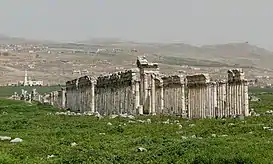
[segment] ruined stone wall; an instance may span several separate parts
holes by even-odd
[[[248,99],[248,87],[247,82],[242,71],[238,69],[228,70],[228,81],[223,80],[214,82],[210,81],[210,78],[208,74],[202,74],[187,76],[188,98],[188,118],[226,117],[242,115],[247,117],[249,112]]]
[[[187,94],[188,100],[188,117],[191,118],[197,118],[214,117],[217,104],[216,97],[217,99],[217,86],[215,83],[211,82],[208,74],[198,74],[196,75],[186,76],[187,81],[188,95]]]
[[[139,112],[137,111],[139,104],[139,83],[138,70],[135,70],[131,69],[133,70],[128,70],[121,72],[114,73],[109,75],[101,76],[97,78],[96,91],[95,89],[96,105],[96,111],[102,114],[108,115],[111,114],[118,114],[125,113],[136,114]]]
[[[65,92],[66,92],[64,88],[60,89],[62,90],[57,91],[53,91],[44,96],[43,100],[44,102],[48,102],[51,105],[55,106],[59,108],[66,108],[66,98],[67,100],[66,96]],[[41,99],[40,101],[42,101]]]
[[[178,75],[174,75],[172,76],[164,76],[161,78],[163,83],[163,88],[157,87],[157,96],[159,96],[163,98],[163,105],[162,109],[164,110],[159,113],[166,114],[178,115],[182,116],[185,111],[185,92],[184,79],[182,76]],[[161,104],[162,102],[158,102],[156,103]],[[156,98],[161,101],[160,98]]]
[[[78,83],[79,79],[76,79],[66,82],[66,101],[67,99],[66,108],[72,109],[70,110],[74,111],[79,111],[80,109],[80,104],[81,106],[80,100],[80,96]]]
[[[227,97],[227,110],[233,115],[239,114],[240,115],[248,116],[249,112],[248,95],[248,83],[246,79],[245,78],[244,72],[240,69],[235,69],[233,70],[229,70],[228,73],[228,78]]]
[[[132,69],[107,75],[103,75],[96,78],[85,76],[66,82],[66,88],[58,92],[53,92],[49,94],[50,104],[65,108],[69,108],[73,111],[84,112],[98,112],[103,115],[118,114],[126,113],[135,115],[138,114],[157,114],[185,116],[189,118],[201,118],[224,117],[228,117],[236,115],[241,115],[248,116],[248,86],[247,81],[244,77],[243,71],[239,69],[228,70],[228,80],[215,81],[211,81],[208,74],[201,74],[189,75],[184,78],[180,75],[167,76],[159,74],[158,65],[154,63],[150,63],[144,58],[138,58],[137,63],[138,69]]]
[[[90,111],[91,112],[95,112],[95,90],[96,80],[93,78],[89,76],[84,76],[79,78],[78,88],[79,98],[80,103],[79,106],[79,110],[82,112]]]

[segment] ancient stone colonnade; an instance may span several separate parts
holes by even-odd
[[[149,63],[145,57],[139,57],[137,61],[137,69],[133,69],[97,77],[97,78],[85,76],[66,82],[66,88],[49,94],[49,102],[53,105],[64,108],[68,108],[73,111],[84,112],[98,112],[103,115],[117,114],[126,113],[136,115],[149,114],[176,115],[191,118],[227,117],[237,115],[248,116],[248,86],[247,81],[244,76],[244,72],[240,69],[228,70],[228,81],[211,81],[208,74],[201,74],[191,75],[184,77],[181,75],[164,75],[159,72],[158,64],[154,63]]]

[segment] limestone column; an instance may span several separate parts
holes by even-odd
[[[202,93],[203,95],[202,88],[202,84],[199,84],[198,91],[198,96],[197,94],[198,98],[199,108],[198,118],[202,118],[203,113],[202,109],[203,111],[203,99],[202,101],[203,97]]]
[[[142,113],[144,112],[139,110],[140,104],[140,82],[139,81],[135,81],[135,109],[133,110],[136,110],[138,114],[144,114]]]
[[[90,93],[91,91],[90,96],[90,101],[91,105],[90,103],[91,111],[91,112],[95,112],[95,86],[94,81],[91,81],[91,84]]]
[[[185,99],[185,85],[184,82],[181,86],[181,102],[182,100],[181,104],[182,102],[181,106],[182,110],[181,108],[182,112],[181,110],[182,113],[180,114],[184,115],[186,110]]]
[[[195,90],[194,86],[191,86],[191,96],[190,94],[191,98],[191,110],[190,108],[191,114],[191,118],[194,118],[195,116],[195,104],[196,106],[195,101]]]
[[[188,101],[188,110],[187,108],[188,112],[188,118],[191,119],[192,118],[191,109],[192,107],[191,100],[192,102],[191,97],[191,89],[188,85],[188,95],[187,93]]]
[[[202,108],[202,118],[205,118],[205,101],[206,103],[205,98],[206,100],[205,91],[205,84],[203,84],[201,90],[202,88],[201,92],[202,96],[201,100]]]
[[[50,104],[53,105],[54,105],[54,93],[52,92],[50,92]]]
[[[231,82],[229,83],[230,87],[230,103],[229,101],[230,107],[230,116],[233,115],[234,115],[234,89],[233,85],[234,87],[233,82]]]
[[[62,93],[61,91],[62,94],[61,99],[62,97],[61,103],[62,103],[61,107],[62,105],[62,108],[66,108],[66,91],[63,87],[62,89]]]
[[[107,114],[106,103],[107,105],[107,99],[106,101],[107,95],[106,87],[104,84],[103,88],[103,92],[101,93],[103,93],[102,100],[102,105],[103,103],[102,108],[103,112],[102,113],[103,115]]]
[[[211,114],[212,100],[211,88],[211,84],[209,82],[207,85],[207,106],[206,117],[211,118]]]
[[[171,90],[172,94],[170,95],[174,95],[171,97],[173,97],[172,102],[173,114],[177,115],[178,113],[178,104],[177,97],[178,99],[177,92],[177,88],[176,87],[178,86],[172,86]]]
[[[124,108],[124,113],[128,113],[128,103],[127,99],[128,95],[128,89],[127,85],[125,86],[124,87],[124,96],[123,100]]]
[[[224,88],[222,88],[223,90],[223,96],[222,100],[223,104],[223,109],[224,111],[223,110],[223,115],[227,117],[228,116],[227,111],[227,104],[226,100],[227,94],[226,87],[227,83],[225,82],[222,87]]]
[[[196,108],[196,104],[197,106],[196,101],[196,90],[195,86],[192,86],[191,90],[192,88],[192,94],[191,95],[192,99],[191,104],[191,108],[192,118],[195,118]]]
[[[201,86],[196,86],[195,89],[195,107],[194,111],[195,109],[195,114],[194,118],[200,118],[200,88],[199,87]]]
[[[148,78],[146,73],[144,73],[144,94],[143,109],[145,111],[147,111],[149,107],[148,104]]]
[[[245,79],[244,84],[244,114],[245,116],[249,116],[249,99],[248,96],[249,98],[248,93],[248,83]]]
[[[150,114],[155,115],[156,113],[156,109],[154,108],[156,108],[155,104],[156,106],[156,96],[155,81],[155,75],[151,75],[151,109]]]
[[[190,91],[189,100],[190,98],[190,110],[189,108],[190,112],[190,116],[192,116],[189,118],[193,118],[194,116],[194,107],[195,109],[194,103],[195,99],[194,94],[194,89],[196,89],[192,87],[194,86],[191,86]]]
[[[221,108],[220,103],[220,92],[221,88],[219,83],[217,81],[217,87],[216,85],[217,89],[217,104],[216,113],[215,117],[220,117],[220,112]]]
[[[237,83],[235,83],[234,88],[235,95],[234,98],[235,98],[234,103],[235,115],[239,114],[238,113],[238,87]]]
[[[228,81],[226,84],[226,116],[229,117],[230,113],[230,85]]]
[[[212,116],[215,117],[216,116],[217,102],[217,85],[214,81],[213,86],[213,105]]]
[[[242,109],[243,111],[242,102],[242,83],[241,81],[238,85],[238,114],[241,115],[243,114]]]
[[[194,118],[200,118],[200,103],[201,105],[200,100],[200,87],[198,83],[198,86],[195,87],[195,100],[196,98],[195,103],[195,108],[194,111],[195,109],[195,114]]]

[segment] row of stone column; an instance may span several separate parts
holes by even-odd
[[[132,86],[122,86],[124,87],[116,88],[97,88],[96,91],[96,111],[102,114],[108,115],[111,114],[115,114],[128,113],[132,114],[133,112],[134,114],[136,113],[134,105],[134,102]]]
[[[185,114],[185,89],[184,80],[182,77],[178,76],[169,76],[161,77],[156,73],[150,72],[146,72],[141,76],[141,80],[142,84],[140,87],[141,97],[140,107],[142,107],[144,111],[144,114],[153,114],[151,115],[160,114],[183,115],[184,112]]]
[[[249,112],[248,99],[248,86],[247,81],[243,81],[241,82],[233,83],[229,83],[227,86],[227,107],[226,107],[228,112],[232,115],[241,115],[248,116]]]
[[[235,115],[248,115],[248,89],[247,82],[242,80],[243,78],[243,73],[235,70],[232,75],[229,75],[229,81],[211,82],[208,75],[203,74],[187,76],[187,95],[188,99],[187,106],[188,111],[186,112],[185,84],[183,78],[177,75],[175,76],[159,76],[158,72],[140,69],[140,78],[137,78],[137,73],[132,71],[104,76],[100,77],[96,82],[91,82],[89,78],[84,77],[68,82],[66,90],[66,107],[83,112],[87,111],[98,112],[102,114],[118,114],[122,113],[139,114],[163,114],[182,115],[187,113],[189,118],[224,117]]]
[[[188,117],[191,118],[224,117],[228,117],[238,115],[248,116],[248,108],[249,110],[248,101],[248,87],[247,82],[238,83],[214,82],[208,82],[210,83],[199,84],[195,86],[188,86]]]
[[[60,108],[66,108],[66,102],[67,100],[66,95],[66,91],[63,87],[61,90],[57,91],[50,92],[48,96],[48,100],[49,104],[53,105]]]

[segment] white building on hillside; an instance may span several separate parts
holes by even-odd
[[[27,71],[25,71],[24,81],[20,81],[18,85],[29,86],[42,86],[43,85],[43,81],[41,81],[31,80],[28,76]]]

